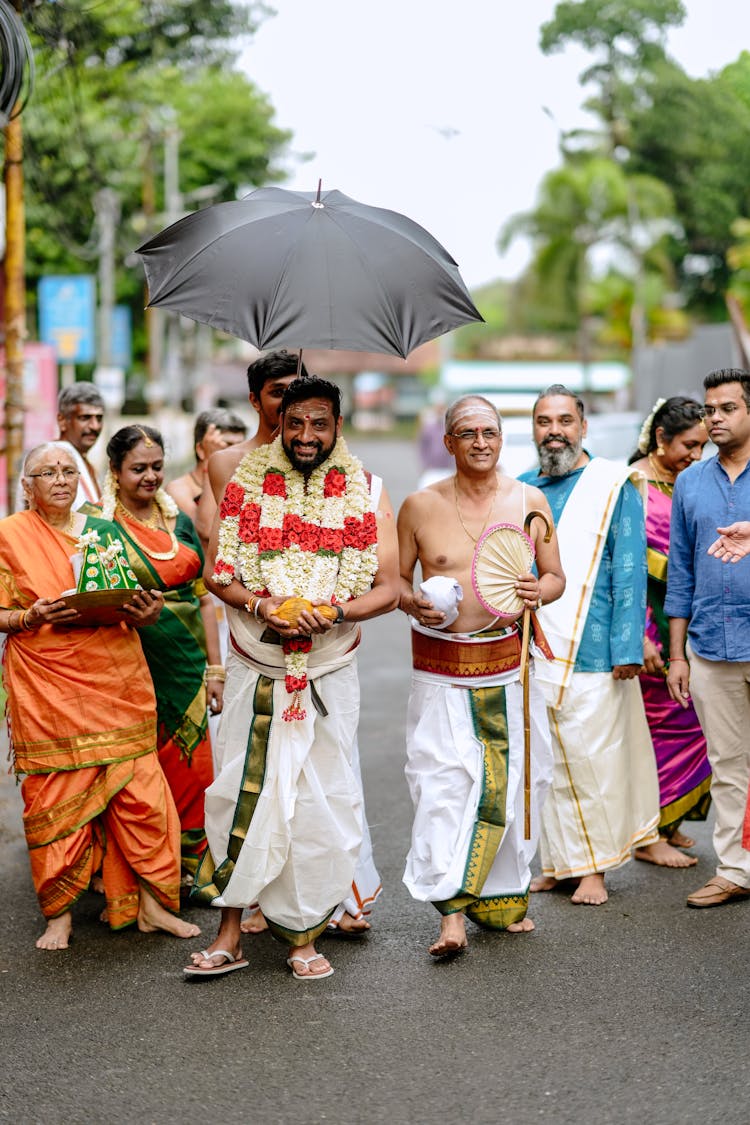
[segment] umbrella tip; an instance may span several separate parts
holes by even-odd
[[[318,208],[323,208],[324,204],[321,202],[321,198],[322,179],[318,180],[317,194],[316,198],[312,205],[313,207]]]

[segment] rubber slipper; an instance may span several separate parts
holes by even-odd
[[[355,929],[345,929],[333,924],[328,924],[324,932],[326,937],[333,937],[345,940],[360,940],[371,933],[371,928],[369,925],[365,928]]]
[[[298,974],[294,967],[294,963],[298,962],[306,967],[318,959],[324,960],[323,954],[317,953],[307,959],[300,956],[294,956],[287,959],[287,965],[292,971],[294,979],[302,981],[310,981],[314,980],[325,979],[333,975],[334,970],[331,965],[326,972],[314,974]]]
[[[248,967],[249,962],[241,957],[236,958],[228,951],[219,949],[209,952],[205,950],[200,953],[201,958],[208,960],[217,957],[221,957],[225,959],[224,963],[207,968],[201,968],[196,965],[186,966],[183,970],[184,975],[190,977],[205,977],[223,975],[232,971]]]

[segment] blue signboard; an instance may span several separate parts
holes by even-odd
[[[129,371],[132,364],[132,313],[130,307],[125,305],[116,305],[112,311],[111,364]]]
[[[94,275],[72,275],[68,276],[45,276],[40,280],[38,290],[39,318],[39,333],[41,341],[55,347],[59,363],[92,363],[95,359],[95,324],[96,288]]]

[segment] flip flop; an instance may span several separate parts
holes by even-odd
[[[362,939],[371,933],[371,928],[369,925],[363,929],[345,929],[333,924],[328,924],[324,932],[325,936],[338,938],[344,940],[352,940],[357,941]]]
[[[219,956],[225,959],[224,963],[207,968],[201,968],[196,965],[187,966],[182,970],[185,976],[194,978],[199,977],[209,977],[221,975],[240,969],[248,967],[249,962],[241,957],[236,958],[228,951],[219,949],[209,952],[205,950],[200,952],[200,957],[207,961]]]
[[[315,974],[298,974],[294,967],[294,963],[298,962],[302,964],[306,967],[318,959],[324,960],[323,954],[317,953],[307,959],[300,956],[294,956],[287,959],[287,965],[292,971],[294,979],[302,981],[310,981],[314,980],[325,979],[333,975],[334,971],[332,965],[326,972]]]

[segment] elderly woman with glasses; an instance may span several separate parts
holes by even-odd
[[[48,928],[35,944],[44,951],[68,948],[72,927],[72,906],[100,871],[107,903],[105,914],[112,930],[136,923],[143,932],[162,930],[185,939],[200,931],[179,919],[179,819],[156,755],[156,700],[136,630],[157,620],[164,600],[158,591],[139,589],[121,611],[122,620],[110,625],[91,625],[59,597],[76,584],[72,562],[82,533],[92,529],[116,539],[117,526],[72,510],[79,474],[73,455],[65,444],[49,443],[34,448],[25,458],[22,482],[29,508],[0,521],[0,632],[7,634],[4,669],[11,746],[16,773],[23,775],[24,825],[35,888]]]

